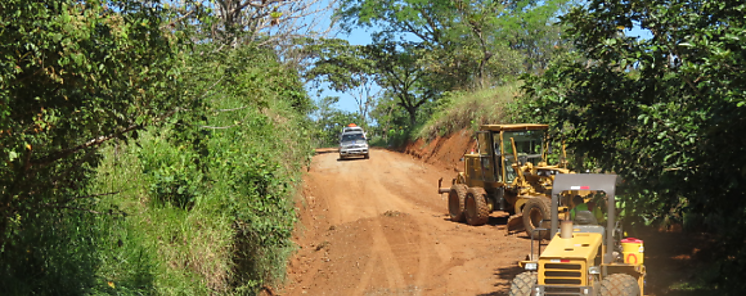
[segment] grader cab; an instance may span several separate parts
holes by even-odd
[[[448,193],[450,220],[457,221],[465,221],[470,225],[476,226],[486,224],[492,211],[504,211],[512,215],[508,221],[507,231],[519,231],[524,228],[529,236],[536,227],[548,227],[539,223],[550,215],[550,195],[554,178],[558,174],[572,173],[567,169],[566,156],[563,148],[557,164],[551,165],[547,164],[551,150],[547,135],[548,126],[543,124],[491,124],[480,126],[480,130],[476,133],[477,143],[476,150],[464,155],[464,171],[459,173],[453,181],[450,188],[442,188],[439,182],[439,193]]]
[[[616,220],[615,195],[617,175],[587,174],[556,175],[552,192],[551,226],[547,229],[537,229],[533,232],[549,232],[552,239],[542,252],[540,239],[536,254],[534,254],[534,239],[531,243],[531,252],[528,259],[518,264],[526,270],[513,279],[509,296],[571,295],[634,296],[643,295],[646,270],[643,264],[644,247],[642,241],[634,238],[622,239],[623,231]],[[562,206],[562,194],[576,190],[587,190],[597,198],[592,212],[589,210],[575,211],[573,220],[567,219],[560,221],[559,210]]]

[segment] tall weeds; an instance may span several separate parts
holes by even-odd
[[[504,86],[472,92],[452,92],[440,99],[434,113],[415,135],[415,138],[422,138],[428,140],[464,129],[476,130],[480,124],[495,123],[512,123],[515,117],[511,114],[513,98],[519,93],[519,85],[511,84]]]

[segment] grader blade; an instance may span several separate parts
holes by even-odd
[[[507,222],[506,227],[507,234],[513,234],[519,232],[525,231],[525,227],[523,221],[523,215],[521,214],[517,214],[509,217]]]

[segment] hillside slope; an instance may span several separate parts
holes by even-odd
[[[449,169],[456,171],[463,170],[463,164],[460,160],[464,154],[475,148],[476,142],[473,136],[474,132],[469,129],[463,129],[455,133],[445,136],[438,136],[429,142],[422,138],[408,144],[400,151],[422,160],[426,163]]]

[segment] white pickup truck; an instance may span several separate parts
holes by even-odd
[[[340,135],[340,141],[339,154],[341,159],[343,159],[354,156],[362,156],[366,159],[369,159],[369,147],[366,135],[362,128],[357,126],[345,126]]]

